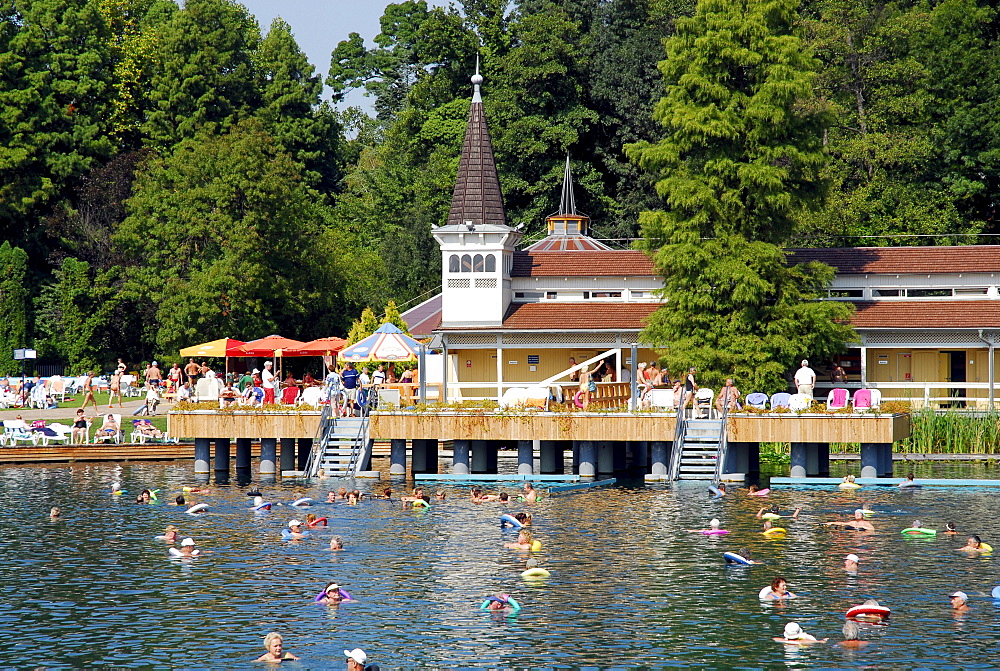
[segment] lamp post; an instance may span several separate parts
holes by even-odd
[[[25,385],[26,377],[25,369],[27,360],[33,360],[37,358],[37,352],[35,349],[23,348],[18,348],[13,350],[13,358],[15,361],[20,360],[22,363],[21,385],[20,385],[22,396]]]

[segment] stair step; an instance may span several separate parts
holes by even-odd
[[[709,481],[714,480],[714,473],[697,474],[683,473],[678,476],[678,480],[702,480]]]

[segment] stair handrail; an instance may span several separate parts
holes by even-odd
[[[687,397],[687,391],[682,391],[681,401],[678,405],[675,422],[675,432],[668,475],[669,480],[677,480],[679,476],[681,457],[683,450],[683,439],[685,432],[685,426],[684,413]]]
[[[727,421],[729,405],[728,401],[731,387],[725,385],[722,410],[720,417],[720,432],[717,449],[715,471],[713,480],[716,485],[720,482],[728,451],[727,428]]]
[[[366,446],[368,439],[369,416],[373,402],[373,398],[377,400],[379,396],[379,388],[377,385],[370,388],[363,405],[358,404],[360,421],[357,433],[352,441],[351,453],[347,471],[350,475],[356,473],[359,466],[358,462],[361,452]]]
[[[325,452],[330,436],[334,431],[336,426],[336,414],[334,410],[335,385],[328,385],[325,390],[325,399],[321,399],[322,410],[319,423],[306,466],[305,477],[314,477],[318,475],[319,467],[322,462],[322,457]]]

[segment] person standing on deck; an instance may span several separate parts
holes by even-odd
[[[794,379],[798,393],[812,398],[816,379],[816,375],[813,369],[809,368],[808,360],[802,359],[800,368],[795,372]]]

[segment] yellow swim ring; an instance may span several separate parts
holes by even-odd
[[[991,552],[993,551],[993,547],[987,543],[983,542],[981,543],[980,544],[980,549],[985,552]]]
[[[531,545],[531,551],[532,551],[536,552],[541,550],[542,548],[542,544],[539,540],[534,540]]]
[[[763,531],[763,535],[774,536],[782,535],[786,534],[786,529],[779,527],[771,527],[773,528]]]
[[[839,488],[844,489],[856,489],[861,488],[861,485],[851,482],[843,482],[838,485]]]

